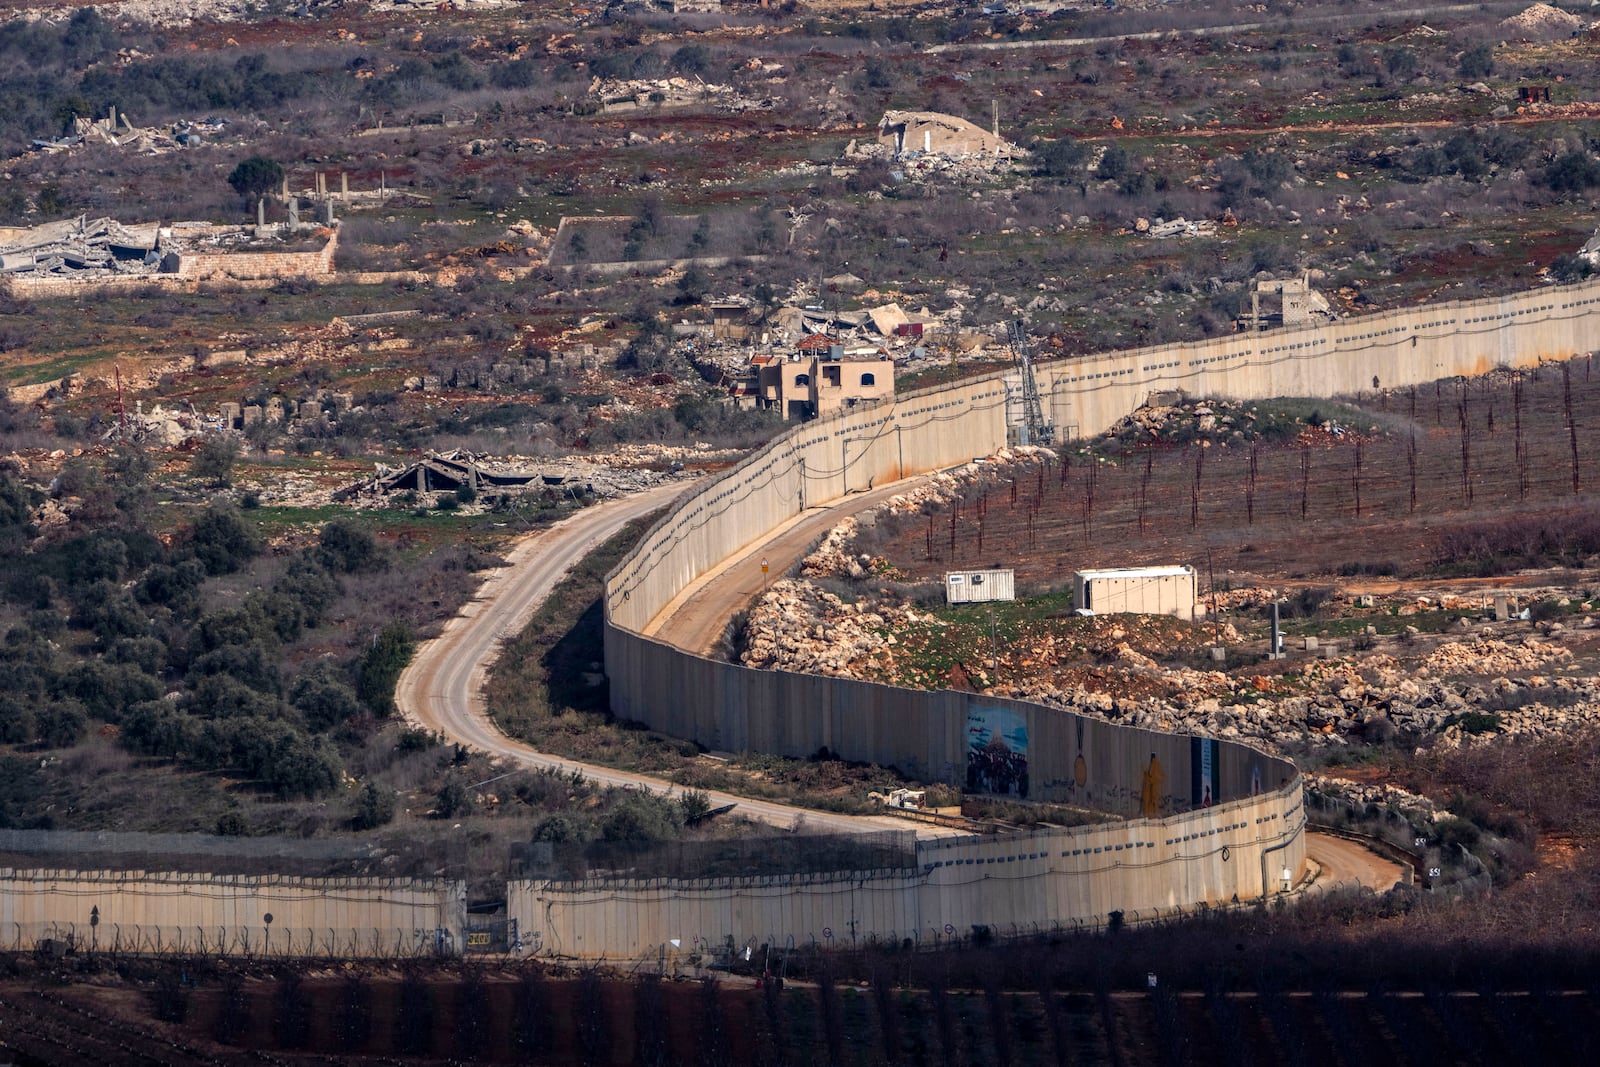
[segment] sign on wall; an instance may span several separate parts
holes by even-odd
[[[967,790],[1027,797],[1029,787],[1028,764],[1028,736],[1025,718],[1021,712],[1009,708],[971,706],[967,718]]]

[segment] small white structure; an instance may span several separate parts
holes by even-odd
[[[1100,614],[1123,613],[1172,615],[1191,621],[1204,613],[1197,603],[1195,572],[1192,567],[1175,565],[1124,569],[1089,570],[1075,572],[1074,581],[1075,602],[1079,610]]]
[[[1014,573],[1010,568],[972,571],[950,572],[944,577],[948,604],[1014,600]]]

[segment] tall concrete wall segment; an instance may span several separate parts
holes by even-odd
[[[748,947],[815,944],[836,947],[872,942],[926,946],[971,935],[981,927],[1000,937],[1104,924],[1113,911],[1132,921],[1168,915],[1201,902],[1247,901],[1281,888],[1281,868],[1299,872],[1305,855],[1299,782],[1268,794],[1164,819],[1135,819],[1086,827],[982,838],[957,838],[920,843],[914,868],[794,876],[683,880],[513,881],[508,887],[508,909],[527,950],[535,954],[670,963],[700,952],[731,954]]]
[[[1181,389],[1192,395],[1252,400],[1281,396],[1326,396],[1413,385],[1448,377],[1479,375],[1499,367],[1523,367],[1600,350],[1600,280],[1480,300],[1446,302],[1328,322],[1113,353],[1041,365],[1038,370],[1046,417],[1086,438],[1103,432],[1154,392]]]
[[[277,876],[236,876],[118,871],[0,870],[0,947],[28,950],[50,939],[79,947],[138,953],[182,953],[386,958],[459,953],[466,920],[465,883],[434,880],[351,878],[296,879]]]

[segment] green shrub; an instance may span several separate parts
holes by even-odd
[[[377,783],[370,781],[365,784],[358,798],[352,824],[356,830],[372,830],[387,824],[393,819],[395,812],[395,797],[393,791],[380,787]]]
[[[376,717],[385,718],[393,714],[395,686],[402,671],[409,662],[415,648],[415,640],[405,623],[393,622],[386,625],[374,639],[362,656],[358,664],[356,694]]]

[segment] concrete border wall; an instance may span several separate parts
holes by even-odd
[[[220,955],[274,955],[384,958],[459,953],[466,923],[466,884],[458,881],[366,878],[302,878],[124,871],[4,870],[0,870],[0,947],[28,951],[46,940],[134,953],[196,953]]]
[[[698,952],[793,944],[844,946],[872,942],[926,946],[971,935],[981,926],[1002,937],[1104,925],[1114,910],[1133,922],[1177,913],[1200,902],[1225,905],[1281,890],[1280,869],[1302,867],[1304,817],[1298,780],[1282,791],[1166,819],[1136,819],[1087,827],[981,838],[953,838],[919,844],[916,868],[801,876],[682,880],[518,881],[508,885],[508,917],[515,920],[526,950],[534,954],[671,963]]]
[[[1084,438],[1102,433],[1155,392],[1181,389],[1192,395],[1253,399],[1287,396],[1323,397],[1411,385],[1449,377],[1480,375],[1498,367],[1524,367],[1600,350],[1600,280],[1473,301],[1451,301],[1321,323],[1111,353],[1041,365],[1037,372],[1046,415],[1059,429],[1074,428]]]

